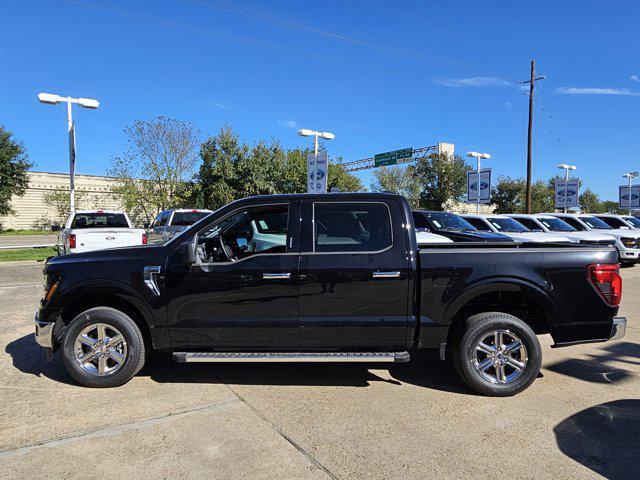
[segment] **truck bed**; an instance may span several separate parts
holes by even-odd
[[[619,310],[605,303],[588,279],[588,264],[615,264],[618,260],[616,248],[558,244],[513,244],[465,243],[421,247],[417,255],[421,280],[416,295],[420,310],[419,339],[421,346],[436,347],[445,339],[449,325],[459,316],[473,311],[474,305],[485,312],[493,303],[503,305],[507,302],[513,309],[511,313],[530,319],[538,326],[539,333],[551,333],[557,346],[609,338],[612,326],[611,318]]]

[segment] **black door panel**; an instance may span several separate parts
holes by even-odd
[[[402,213],[395,202],[383,205],[384,209],[374,208],[367,209],[366,204],[335,202],[336,206],[322,209],[317,208],[317,204],[326,202],[316,202],[316,208],[310,202],[303,205],[303,251],[300,261],[300,344],[306,349],[346,349],[401,347],[405,346],[408,316],[409,277],[411,273],[402,224],[381,225],[381,219],[402,218]],[[347,213],[351,208],[357,221],[356,225],[327,225],[339,217],[342,223],[348,221]],[[314,252],[319,239],[321,248],[349,248],[349,252],[334,251],[330,253]],[[359,245],[365,248],[389,246],[377,252],[355,252]],[[316,231],[311,220],[315,210],[321,212],[317,217],[323,225],[316,225]],[[371,220],[366,219],[368,214],[375,215]],[[333,247],[326,242],[335,242]]]

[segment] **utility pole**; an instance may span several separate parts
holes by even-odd
[[[531,193],[532,171],[532,137],[533,121],[534,91],[535,81],[545,79],[545,76],[535,77],[535,60],[531,60],[531,67],[530,80],[527,81],[517,82],[523,84],[529,83],[529,108],[528,131],[527,154],[527,164],[526,187],[526,212],[527,214],[531,213]]]

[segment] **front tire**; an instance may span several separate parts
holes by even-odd
[[[145,361],[145,346],[142,334],[138,326],[129,316],[118,310],[108,307],[96,307],[81,313],[71,322],[65,334],[62,344],[62,350],[65,367],[74,380],[84,386],[103,388],[120,386],[128,382],[142,367]]]
[[[542,359],[541,348],[537,337],[533,331],[526,323],[514,316],[499,312],[489,312],[471,316],[465,323],[465,327],[453,346],[452,355],[455,368],[462,379],[474,390],[484,395],[499,397],[515,395],[528,388],[539,374]]]

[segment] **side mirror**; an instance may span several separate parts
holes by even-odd
[[[150,225],[150,223],[149,222],[145,222],[144,224],[143,222],[143,227],[144,229],[148,229]]]
[[[61,230],[61,226],[59,225],[51,225],[51,227],[50,227],[52,232],[59,232]]]
[[[179,247],[178,251],[184,263],[191,265],[196,263],[196,249],[195,244],[192,240],[187,242],[183,242]]]

